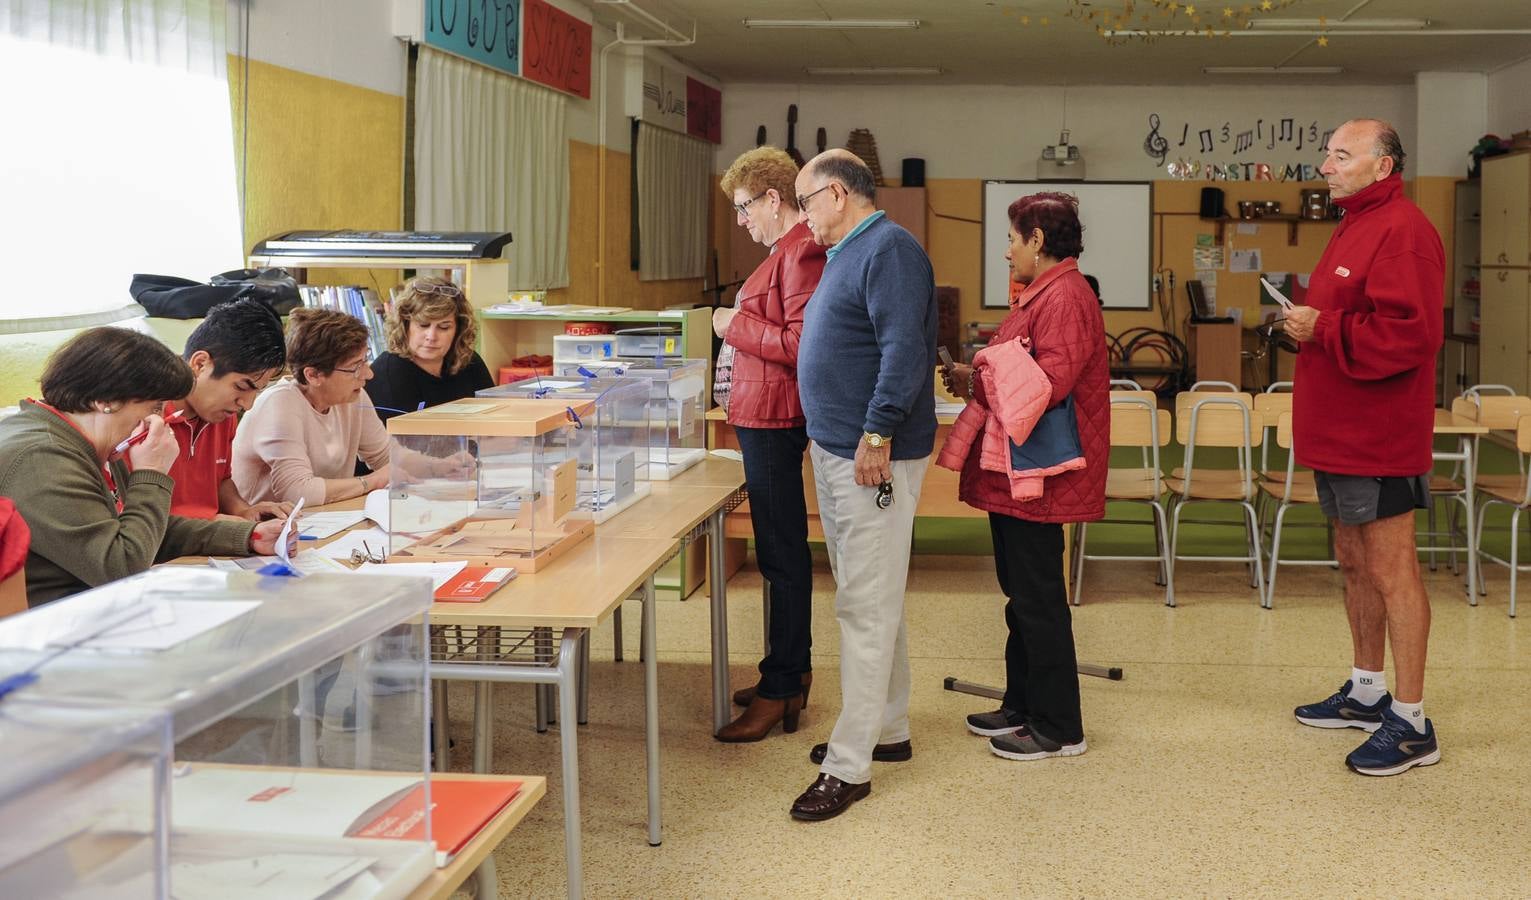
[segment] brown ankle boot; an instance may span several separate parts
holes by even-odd
[[[758,688],[758,684],[735,691],[732,697],[733,703],[738,706],[745,707],[749,706],[755,697]],[[805,673],[801,676],[803,705],[806,708],[813,678],[812,671]]]
[[[718,741],[731,743],[754,742],[764,739],[778,722],[782,723],[784,732],[789,734],[796,732],[803,703],[802,694],[788,698],[776,700],[756,696],[745,710],[737,719],[722,728],[715,736]]]

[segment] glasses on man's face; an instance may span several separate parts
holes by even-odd
[[[364,368],[371,370],[371,361],[368,359],[364,359],[355,365],[348,367],[335,367],[333,371],[347,374],[353,377],[359,377],[359,372]]]
[[[747,216],[749,207],[760,199],[766,196],[769,190],[768,189],[741,203],[732,204],[739,216]]]
[[[796,198],[799,210],[805,210],[809,201],[818,194],[832,187],[833,183],[825,185],[818,189],[806,195],[800,195]]]

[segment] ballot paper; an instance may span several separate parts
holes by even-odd
[[[333,536],[359,523],[369,516],[364,510],[310,512],[303,516],[299,524],[300,540],[322,540]]]
[[[349,560],[354,549],[377,556],[385,556],[390,546],[388,533],[378,528],[370,528],[361,530],[354,530],[313,551],[331,559],[342,560]]]
[[[294,529],[304,505],[304,498],[299,498],[285,522],[277,539],[275,551],[276,555],[287,568],[292,568],[289,543],[294,537]]]
[[[364,563],[354,570],[354,574],[363,575],[402,576],[429,577],[433,584],[433,591],[439,589],[467,566],[466,560],[451,562],[421,563],[393,563],[379,564],[370,562]]]
[[[1261,276],[1260,281],[1263,286],[1284,310],[1290,310],[1294,308],[1294,304],[1277,288],[1265,278]]]

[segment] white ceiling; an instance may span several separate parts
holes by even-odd
[[[1170,37],[1112,47],[1087,23],[1067,17],[1070,0],[631,0],[634,5],[659,14],[688,32],[694,19],[697,43],[668,49],[675,57],[727,83],[916,83],[939,84],[1102,84],[1251,83],[1260,78],[1202,75],[1203,66],[1344,66],[1342,76],[1310,78],[1315,84],[1408,83],[1421,71],[1489,72],[1531,56],[1531,35],[1438,35],[1430,31],[1531,29],[1531,0],[1295,0],[1284,9],[1264,15],[1274,18],[1427,18],[1433,23],[1426,32],[1404,35],[1347,35],[1333,28],[1324,48],[1310,35],[1274,34],[1222,37]],[[743,18],[918,18],[922,24],[917,30],[768,30],[743,28]],[[807,66],[939,66],[942,75],[913,77],[809,76]],[[627,23],[628,35],[653,36],[619,7],[596,3],[598,21]],[[1218,22],[1224,8],[1240,11],[1250,0],[1190,1]],[[1092,0],[1091,10],[1120,12],[1124,0]],[[1138,13],[1152,9],[1152,0],[1137,0]]]

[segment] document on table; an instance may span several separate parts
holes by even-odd
[[[420,576],[429,577],[433,584],[433,591],[439,589],[466,567],[466,560],[452,562],[422,563],[364,563],[354,570],[354,574],[376,576]]]
[[[385,554],[390,549],[389,534],[378,527],[359,530],[354,530],[340,537],[328,544],[310,551],[334,560],[349,560],[354,549],[377,556]]]
[[[260,601],[220,600],[200,600],[163,597],[155,598],[150,595],[143,599],[147,612],[106,630],[81,643],[80,646],[91,649],[162,651],[176,646],[252,611],[260,605]]]
[[[172,863],[171,874],[174,884],[173,896],[180,900],[203,898],[222,900],[262,900],[278,896],[290,900],[318,900],[365,872],[376,862],[375,858],[326,854],[272,853],[220,861]]]
[[[322,540],[333,536],[369,518],[368,514],[362,510],[310,512],[303,516],[298,526],[301,540]]]
[[[350,572],[350,570],[313,549],[301,551],[291,557],[289,565],[296,572],[301,575],[324,573]],[[268,565],[281,562],[276,556],[261,556],[229,559],[217,558],[209,558],[209,563],[212,567],[226,571],[257,571]]]

